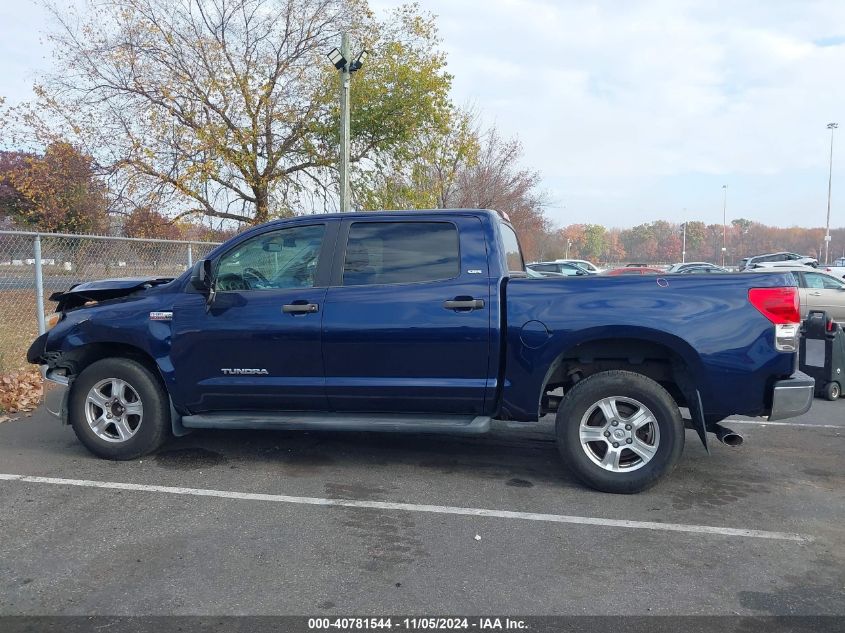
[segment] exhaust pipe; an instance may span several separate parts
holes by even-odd
[[[724,444],[731,447],[740,447],[744,441],[742,436],[731,429],[716,423],[714,430],[717,439]]]

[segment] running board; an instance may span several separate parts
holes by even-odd
[[[491,417],[484,416],[373,414],[359,414],[296,412],[285,413],[265,412],[232,412],[228,413],[199,414],[181,417],[184,428],[199,429],[308,430],[353,431],[425,433],[437,433],[459,435],[474,435],[486,433],[490,429]]]

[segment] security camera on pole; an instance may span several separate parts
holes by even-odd
[[[361,68],[368,54],[367,50],[362,50],[354,60],[350,62],[349,40],[347,34],[343,33],[341,39],[341,49],[333,49],[328,55],[331,62],[340,73],[340,157],[339,161],[340,183],[340,212],[350,211],[349,167],[350,157],[350,92],[351,74]]]

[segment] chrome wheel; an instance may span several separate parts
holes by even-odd
[[[140,427],[143,417],[143,406],[137,391],[126,381],[115,378],[108,378],[98,382],[89,390],[85,405],[85,413],[87,422],[91,429],[100,439],[110,442],[125,442],[135,435]]]
[[[644,404],[632,398],[615,396],[601,399],[588,408],[581,420],[579,428],[580,443],[582,448],[591,461],[608,471],[617,472],[628,472],[639,469],[646,464],[656,455],[660,439],[659,427],[655,416]]]

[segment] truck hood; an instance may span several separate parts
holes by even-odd
[[[92,301],[100,301],[117,298],[129,295],[140,290],[144,290],[159,285],[169,283],[174,278],[152,277],[134,277],[130,278],[119,278],[93,281],[72,285],[68,291],[52,293],[49,300],[58,302],[58,310],[65,310],[80,306]]]

